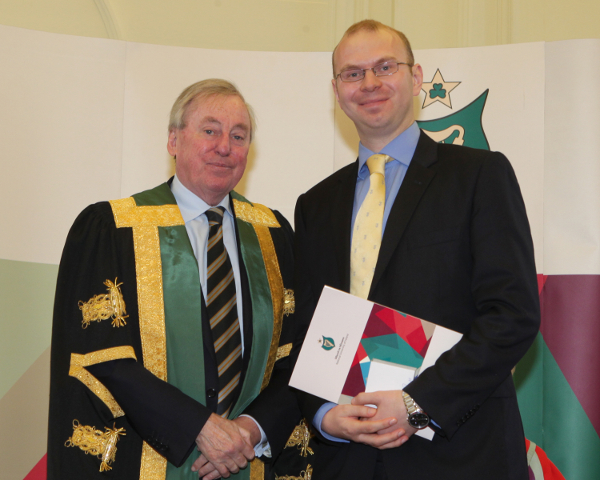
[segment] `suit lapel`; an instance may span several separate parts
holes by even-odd
[[[340,272],[340,283],[339,288],[345,291],[349,291],[350,285],[350,264],[351,232],[352,215],[355,191],[358,172],[358,159],[348,170],[347,174],[339,179],[339,187],[334,197],[334,202],[332,210],[332,245],[330,246],[334,252],[334,256],[336,260],[336,271]]]
[[[437,144],[422,132],[415,152],[393,205],[386,225],[371,287],[370,296],[376,287],[401,239],[412,216],[428,186],[436,173],[428,167],[437,161]]]

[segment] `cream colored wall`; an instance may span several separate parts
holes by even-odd
[[[44,0],[0,0],[0,24],[52,32],[166,45],[241,50],[284,51],[330,51],[345,29],[355,21],[365,18],[374,18],[404,30],[416,49],[476,46],[583,38],[600,38],[600,3],[596,0],[381,0]]]

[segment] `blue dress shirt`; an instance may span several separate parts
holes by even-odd
[[[212,207],[185,187],[175,176],[171,185],[171,190],[176,200],[184,221],[187,233],[191,243],[198,264],[200,281],[204,299],[207,299],[207,246],[209,231],[208,219],[204,213]],[[237,312],[240,325],[240,331],[243,332],[243,303],[239,262],[235,230],[235,219],[232,213],[229,195],[226,195],[218,205],[226,208],[223,220],[223,240],[232,266],[236,290]],[[242,334],[242,353],[244,350],[244,339]]]
[[[359,148],[359,167],[354,199],[351,232],[353,232],[356,216],[368,192],[370,185],[370,173],[366,163],[369,157],[377,153],[385,154],[393,158],[385,166],[385,181],[386,189],[382,236],[386,227],[390,212],[413,156],[420,136],[420,129],[415,121],[411,126],[386,145],[380,152],[373,152],[360,143]],[[329,402],[322,405],[313,418],[313,424],[325,438],[333,441],[348,442],[347,440],[336,438],[321,430],[322,420],[326,413],[337,404]]]

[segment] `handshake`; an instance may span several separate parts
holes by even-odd
[[[261,440],[261,433],[255,421],[249,417],[243,416],[230,421],[213,413],[200,432],[196,439],[197,448],[201,453],[200,457],[193,464],[192,471],[198,472],[198,477],[204,480],[213,480],[221,477],[226,478],[232,473],[236,473],[241,469],[245,468],[254,457],[254,448]]]

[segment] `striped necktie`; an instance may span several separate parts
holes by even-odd
[[[369,293],[376,264],[381,243],[383,218],[385,202],[385,164],[393,159],[387,155],[381,154],[374,154],[366,162],[370,172],[370,183],[369,190],[356,216],[352,238],[351,253],[351,276],[350,293],[366,299]]]
[[[219,388],[217,414],[227,418],[236,389],[239,383],[242,366],[242,349],[240,327],[237,311],[236,291],[232,267],[223,240],[223,231],[222,224],[225,207],[213,207],[205,212],[209,225],[209,235],[207,249],[207,298],[206,303],[218,368],[218,384]]]

